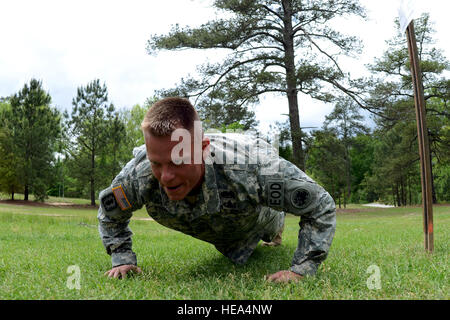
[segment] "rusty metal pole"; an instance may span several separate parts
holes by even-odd
[[[431,168],[430,153],[427,126],[426,123],[426,113],[424,96],[422,78],[414,29],[414,23],[412,19],[406,30],[408,43],[409,54],[411,65],[411,70],[413,82],[416,114],[419,150],[421,173],[423,218],[425,241],[425,250],[431,253],[434,249],[433,216],[432,189]]]

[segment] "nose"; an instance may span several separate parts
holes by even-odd
[[[172,180],[175,178],[175,175],[172,169],[168,166],[164,166],[162,169],[161,176],[161,182],[165,185],[167,185]]]

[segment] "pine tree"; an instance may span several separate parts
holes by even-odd
[[[11,106],[11,121],[8,122],[14,145],[13,150],[16,160],[20,162],[19,179],[20,183],[24,186],[24,200],[28,200],[30,189],[32,189],[36,199],[41,200],[47,197],[46,190],[48,186],[48,182],[50,178],[51,164],[54,159],[55,144],[60,133],[60,114],[58,110],[50,107],[51,97],[42,87],[42,82],[32,78],[29,84],[25,84],[22,90],[12,96],[10,100]]]
[[[103,179],[104,172],[98,167],[101,159],[100,155],[102,154],[110,141],[111,131],[111,119],[114,119],[114,105],[108,102],[108,96],[106,84],[101,85],[100,80],[96,79],[89,83],[84,87],[82,86],[77,89],[77,95],[72,102],[73,107],[71,115],[65,114],[67,128],[72,141],[70,147],[67,149],[72,159],[71,164],[74,168],[73,173],[80,183],[89,185],[89,190],[91,205],[95,205],[96,196],[96,192],[99,186],[98,181]]]
[[[313,98],[328,102],[333,100],[332,88],[351,93],[346,87],[347,76],[340,68],[338,59],[339,55],[350,55],[360,49],[360,42],[354,37],[346,36],[331,28],[329,22],[337,17],[364,16],[364,10],[356,0],[336,0],[330,1],[308,0],[215,0],[213,6],[225,14],[230,18],[212,20],[196,28],[181,28],[176,24],[167,35],[153,35],[148,44],[148,50],[151,55],[159,50],[202,49],[225,49],[231,52],[223,62],[215,64],[205,64],[198,69],[202,79],[184,78],[177,88],[165,93],[197,98],[200,108],[214,113],[221,110],[232,115],[234,109],[239,115],[244,106],[258,103],[260,96],[266,93],[276,93],[287,97],[289,109],[289,118],[293,148],[294,163],[304,170],[304,156],[300,126],[298,96],[299,92],[309,95]],[[226,120],[220,112],[218,118],[222,121]]]
[[[364,117],[359,112],[359,108],[353,100],[347,97],[348,98],[342,98],[335,106],[333,110],[326,118],[324,124],[324,129],[334,131],[343,147],[344,153],[343,157],[345,165],[345,171],[346,191],[344,194],[344,205],[349,198],[350,200],[352,187],[351,183],[352,179],[351,174],[351,163],[350,150],[352,146],[353,138],[358,134],[367,133],[369,132],[368,128],[364,125]]]
[[[17,158],[15,151],[12,130],[12,126],[9,122],[11,121],[12,114],[11,106],[6,98],[0,104],[0,123],[4,124],[0,128],[0,154],[2,155],[0,158],[0,191],[11,195],[11,200],[14,200],[15,193],[23,190],[23,185],[21,185],[19,178],[19,174],[21,167],[21,163]]]

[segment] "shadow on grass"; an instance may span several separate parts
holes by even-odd
[[[237,277],[243,276],[244,274],[248,277],[249,273],[251,278],[259,279],[268,274],[274,273],[280,270],[285,270],[289,268],[295,248],[296,247],[287,246],[283,245],[278,247],[263,247],[259,244],[246,263],[242,265],[235,264],[226,257],[220,254],[213,257],[207,258],[193,264],[186,268],[185,276],[198,278],[200,277],[206,280],[211,280],[228,277],[231,273]]]

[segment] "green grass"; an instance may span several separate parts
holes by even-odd
[[[316,276],[305,278],[300,283],[276,284],[264,282],[264,276],[289,267],[296,246],[299,217],[287,216],[282,247],[258,247],[245,266],[236,266],[218,252],[209,244],[161,226],[154,221],[132,220],[130,226],[134,233],[134,248],[143,273],[125,280],[109,279],[102,275],[110,268],[110,258],[105,252],[98,235],[95,209],[76,209],[23,206],[0,204],[0,299],[449,299],[450,206],[438,206],[434,208],[435,239],[435,252],[431,255],[426,253],[423,248],[422,216],[420,207],[395,208],[389,209],[365,208],[359,211],[339,212],[335,238],[327,260],[320,267]],[[381,281],[381,290],[371,290],[367,288],[366,282],[370,274],[366,271],[371,264],[380,267]],[[81,290],[67,288],[66,283],[69,276],[66,269],[72,265],[79,266],[81,273]],[[134,217],[146,217],[146,211],[141,208]]]

